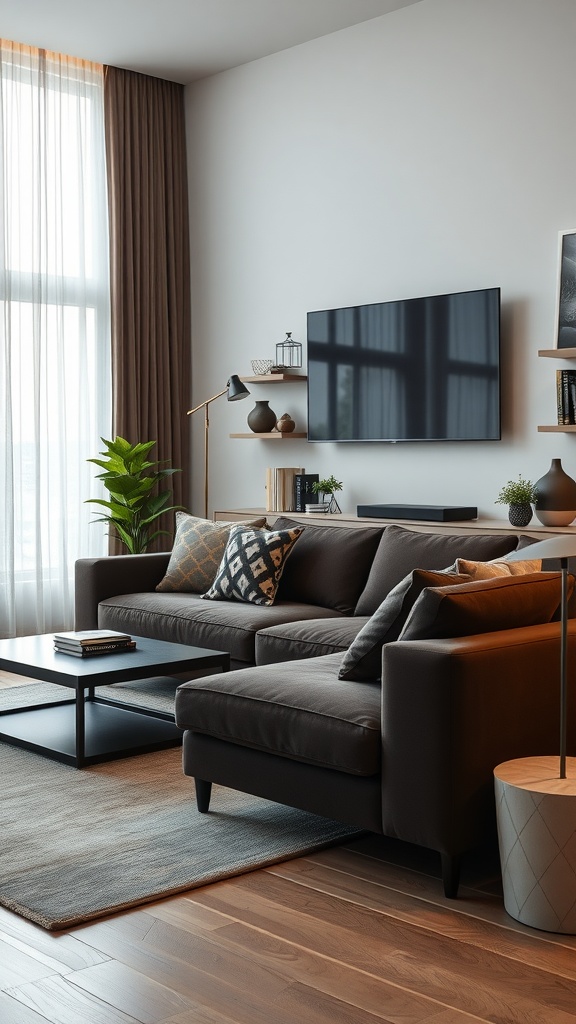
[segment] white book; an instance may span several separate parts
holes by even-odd
[[[98,629],[94,630],[89,630],[71,631],[54,634],[54,640],[65,643],[80,646],[102,644],[109,644],[116,641],[131,641],[131,636],[126,634],[104,629]]]

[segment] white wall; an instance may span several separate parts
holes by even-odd
[[[554,347],[558,231],[576,227],[576,133],[574,125],[576,5],[570,0],[424,0],[419,4],[202,81],[186,89],[190,179],[193,307],[193,405],[224,387],[229,373],[249,374],[251,357],[271,357],[288,329],[305,344],[307,310],[499,285],[503,302],[503,440],[491,443],[323,444],[230,440],[229,431],[243,431],[254,398],[267,398],[278,415],[288,411],[305,427],[305,386],[254,386],[247,401],[228,405],[224,398],[211,405],[210,509],[264,505],[265,466],[298,466],[343,480],[342,508],[353,512],[360,501],[477,504],[481,515],[506,517],[506,509],[493,503],[502,484],[519,473],[536,481],[556,456],[576,478],[576,436],[537,433],[537,424],[556,422],[554,369],[570,364],[537,358],[538,347]],[[195,512],[202,514],[202,413],[193,416]]]

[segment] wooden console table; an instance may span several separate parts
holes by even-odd
[[[443,530],[452,533],[466,534],[479,531],[490,534],[497,534],[501,532],[528,535],[542,539],[546,536],[551,535],[576,533],[576,526],[558,527],[547,527],[534,520],[527,527],[520,530],[514,527],[505,519],[490,519],[486,517],[472,520],[443,522],[437,521],[407,520],[359,517],[351,513],[331,514],[315,514],[286,511],[276,511],[268,512],[262,507],[255,508],[239,508],[214,511],[214,520],[219,521],[239,521],[266,516],[270,522],[280,516],[285,516],[303,523],[310,522],[327,524],[339,527],[360,527],[364,525],[396,525],[420,532],[436,532]]]

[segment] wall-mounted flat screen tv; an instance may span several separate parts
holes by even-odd
[[[501,439],[500,395],[500,288],[492,288],[310,312],[307,317],[308,365],[308,440],[313,441],[484,441]]]

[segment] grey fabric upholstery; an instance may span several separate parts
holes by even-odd
[[[368,619],[364,617],[342,617],[340,618],[324,618],[310,619],[297,622],[282,623],[259,630],[256,636],[256,665],[262,665],[315,657],[346,651]]]
[[[378,683],[366,684],[359,702],[356,684],[338,679],[341,654],[332,654],[324,657],[209,676],[180,685],[176,695],[176,722],[180,728],[207,734],[216,738],[294,760],[354,775],[370,776],[380,771],[380,687]]]
[[[297,621],[308,618],[339,617],[336,611],[298,603],[286,603],[264,606],[234,601],[226,602],[205,601],[195,594],[153,593],[122,594],[102,601],[99,607],[99,627],[115,629],[131,634],[227,651],[234,661],[253,665],[255,661],[255,635],[258,629],[277,622]]]
[[[383,529],[379,527],[366,527],[361,529],[315,525],[306,525],[286,564],[278,589],[278,600],[299,601],[334,609],[344,614],[352,614],[366,581]],[[281,516],[274,524],[275,529],[293,528],[302,524]]]
[[[364,588],[355,608],[354,615],[372,615],[391,590],[414,569],[440,570],[450,567],[457,557],[462,557],[485,561],[502,556],[516,548],[517,540],[516,535],[504,534],[495,536],[476,534],[461,536],[444,533],[420,533],[390,524],[382,536]]]

